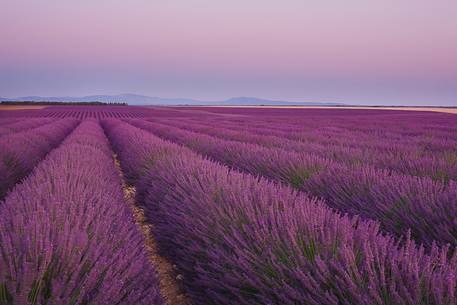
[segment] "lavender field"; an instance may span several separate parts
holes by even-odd
[[[95,304],[364,304],[457,305],[457,115],[448,113],[370,109],[298,109],[276,108],[173,107],[94,106],[51,106],[44,109],[0,111],[0,305]]]

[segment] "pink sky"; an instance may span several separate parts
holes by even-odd
[[[276,99],[330,101],[370,104],[408,104],[457,105],[457,1],[443,0],[430,1],[416,0],[407,1],[325,0],[318,1],[288,0],[279,1],[241,0],[222,1],[184,0],[149,1],[143,0],[120,1],[96,0],[65,1],[37,0],[2,0],[0,11],[0,96],[114,94],[128,92],[166,97],[187,97],[211,100],[237,96],[253,96]]]

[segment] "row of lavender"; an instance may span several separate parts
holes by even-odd
[[[53,122],[54,120],[50,118],[38,118],[36,119],[31,119],[14,121],[10,123],[0,125],[0,137],[6,135],[14,133],[23,131],[34,128]]]
[[[137,113],[129,111],[117,111],[114,109],[106,110],[78,109],[58,110],[50,109],[48,110],[43,109],[39,110],[28,110],[16,111],[10,115],[19,118],[50,118],[59,119],[63,118],[88,119],[118,118],[139,118],[143,117],[140,112]]]
[[[21,120],[19,119],[21,118],[1,118],[0,121],[0,127],[2,127],[6,126],[10,124],[13,124]]]
[[[17,183],[32,171],[33,168],[54,148],[61,143],[64,138],[73,130],[78,123],[76,119],[63,119],[52,122],[47,119],[38,119],[30,121],[20,121],[9,126],[23,127],[20,132],[12,132],[6,135],[0,136],[0,200],[3,199],[7,192]],[[37,124],[42,126],[34,128]]]
[[[50,107],[39,110],[0,111],[0,200],[5,196],[8,190],[26,176],[41,159],[50,151],[59,144],[70,131],[76,126],[79,118],[87,117],[87,113],[99,118],[110,117],[141,117],[150,115],[149,112],[167,115],[176,113],[177,112],[159,108],[159,110],[151,109],[140,107],[110,107],[106,106],[100,107],[68,107]],[[67,117],[61,120],[60,117]],[[34,118],[35,115],[40,118]]]
[[[2,121],[9,120],[16,118],[18,119],[37,118],[51,118],[58,119],[65,118],[88,119],[119,118],[145,118],[155,116],[161,117],[180,116],[192,117],[194,115],[182,112],[177,110],[169,109],[165,107],[151,107],[129,106],[50,106],[45,108],[39,109],[18,110],[12,111],[0,111],[0,126]],[[200,116],[197,113],[195,116]]]
[[[119,173],[115,167],[107,139],[98,123],[85,121],[56,149],[51,152],[35,169],[29,177],[15,187],[0,205],[0,304],[163,304],[154,271],[146,257],[143,236],[135,224],[130,210],[124,201]],[[51,124],[54,130],[69,125],[74,126],[74,121],[66,120]],[[22,150],[25,154],[30,152],[30,147]],[[54,134],[54,139],[60,138]]]
[[[357,133],[352,130],[351,125],[344,130],[334,131],[333,137],[328,133],[328,129],[324,131],[320,129],[306,132],[296,132],[278,131],[276,125],[261,128],[249,126],[242,126],[238,121],[218,122],[216,128],[214,120],[183,120],[179,121],[166,119],[150,119],[161,123],[211,135],[223,139],[251,143],[269,147],[309,154],[347,164],[369,164],[378,168],[386,169],[409,175],[420,176],[428,176],[440,181],[457,180],[457,128],[455,132],[436,131],[428,136],[423,133],[416,137],[397,134],[392,131],[381,133],[378,129],[378,135],[368,131],[361,133]],[[350,137],[344,136],[351,133]]]
[[[329,206],[343,212],[379,221],[385,231],[401,236],[410,232],[414,239],[429,248],[435,243],[457,245],[457,183],[450,181],[446,183],[435,181],[427,177],[414,177],[376,169],[366,165],[349,166],[311,155],[264,147],[260,145],[224,140],[206,135],[142,120],[127,120],[132,124],[166,139],[185,145],[195,151],[234,168],[248,173],[292,186],[297,189],[324,199]]]
[[[228,124],[232,127],[251,128],[256,131],[281,136],[312,142],[319,142],[323,144],[335,143],[355,145],[359,146],[366,141],[371,141],[366,144],[370,145],[377,144],[383,146],[383,138],[393,142],[413,144],[416,139],[424,143],[438,139],[451,139],[456,140],[457,123],[455,121],[455,116],[449,115],[423,115],[419,116],[412,114],[405,116],[388,116],[342,117],[331,116],[327,117],[304,117],[300,120],[294,120],[290,118],[237,118],[225,119],[208,117],[203,119],[199,118],[189,118],[189,120],[195,120],[208,123],[219,126]]]
[[[242,125],[253,125],[267,127],[275,126],[273,127],[290,132],[296,131],[311,130],[314,128],[327,126],[329,130],[335,130],[339,128],[349,128],[355,131],[371,131],[375,133],[383,133],[392,130],[396,130],[401,131],[404,135],[415,134],[421,134],[431,129],[437,130],[457,130],[457,125],[454,114],[412,111],[361,110],[329,109],[276,109],[262,108],[258,109],[234,108],[187,108],[188,113],[189,112],[205,112],[212,114],[213,120],[220,122],[222,118],[225,121],[237,122]],[[185,108],[180,107],[179,110],[184,111]],[[204,119],[208,119],[211,115],[207,115]]]
[[[147,217],[154,225],[154,232],[162,252],[170,258],[184,275],[184,283],[195,304],[453,304],[457,301],[457,253],[451,255],[446,248],[440,249],[431,245],[429,255],[408,238],[399,243],[394,238],[380,234],[378,223],[342,215],[331,210],[321,201],[310,198],[289,188],[246,174],[240,173],[201,157],[189,150],[122,122],[114,120],[104,120],[103,126],[121,160],[121,164],[129,181],[137,186],[139,202],[144,206]]]

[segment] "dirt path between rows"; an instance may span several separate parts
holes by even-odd
[[[167,305],[190,305],[191,303],[184,291],[182,283],[182,276],[177,272],[176,267],[168,260],[159,254],[158,247],[151,232],[153,225],[147,222],[143,209],[139,207],[135,201],[135,195],[136,191],[135,187],[128,185],[125,180],[116,154],[113,154],[113,158],[116,166],[121,176],[123,185],[124,199],[131,209],[136,223],[145,237],[145,248],[150,262],[154,267],[157,273],[157,277],[159,281],[160,292]]]

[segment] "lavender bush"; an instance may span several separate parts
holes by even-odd
[[[0,140],[0,201],[6,195],[7,191],[28,174],[39,161],[50,151],[60,143],[74,129],[78,122],[76,119],[64,119],[43,126],[1,137]]]
[[[51,106],[41,109],[26,110],[4,111],[0,111],[0,120],[11,119],[11,117],[22,119],[27,118],[27,119],[34,118],[51,118],[56,119],[65,118],[88,119],[115,118],[141,118],[159,114],[169,114],[177,111],[156,110],[148,107],[137,107],[115,106],[110,106],[106,105],[104,106]]]
[[[157,135],[184,145],[200,153],[229,166],[254,175],[259,175],[269,179],[290,185],[297,189],[325,199],[329,206],[351,214],[373,219],[380,222],[384,230],[401,236],[411,230],[413,239],[430,248],[435,241],[441,245],[448,244],[457,245],[457,190],[456,183],[451,181],[446,185],[426,177],[420,178],[396,174],[363,166],[345,166],[326,159],[276,149],[272,149],[253,144],[227,141],[206,135],[140,120],[128,120],[131,124],[152,132]]]
[[[303,141],[287,139],[287,133],[281,137],[269,134],[268,131],[277,132],[274,126],[264,127],[265,134],[257,134],[249,127],[239,127],[238,122],[230,123],[213,122],[208,120],[202,119],[196,123],[190,120],[154,119],[150,120],[188,130],[206,134],[226,140],[230,140],[261,145],[266,147],[277,148],[334,160],[349,165],[360,164],[364,165],[369,164],[377,168],[389,170],[409,175],[430,177],[438,181],[457,180],[457,155],[451,153],[445,154],[433,151],[429,153],[411,143],[410,138],[403,136],[399,137],[401,142],[395,140],[395,135],[384,135],[376,137],[371,136],[364,141],[362,135],[350,131],[352,136],[346,142],[332,143],[321,143],[325,137],[316,137],[315,141],[309,141],[309,137],[303,136]],[[436,150],[441,151],[449,150],[453,146],[457,146],[457,142],[446,141],[435,139],[424,141],[423,146],[438,145],[440,141],[443,146]],[[441,133],[434,133],[433,138],[437,137]]]
[[[390,236],[380,234],[378,223],[335,213],[321,201],[309,198],[287,187],[274,184],[266,180],[237,172],[203,158],[182,147],[170,143],[119,121],[105,120],[103,125],[131,181],[138,186],[139,196],[149,220],[155,224],[154,232],[163,253],[170,257],[184,274],[184,282],[194,304],[455,304],[457,300],[457,255],[451,256],[446,248],[431,247],[429,256],[408,237],[400,243]]]
[[[147,260],[142,233],[136,227],[129,208],[123,200],[120,177],[115,167],[107,141],[100,126],[93,122],[83,122],[65,141],[60,147],[52,152],[37,166],[32,175],[10,193],[0,207],[0,288],[0,304],[7,304],[140,304],[165,304],[160,296],[154,270]]]
[[[21,120],[18,118],[0,118],[0,127],[3,127],[17,122]]]
[[[40,118],[36,119],[27,119],[18,121],[11,124],[3,125],[0,126],[0,136],[11,134],[18,132],[23,131],[34,128],[53,122],[54,120],[50,118]]]

